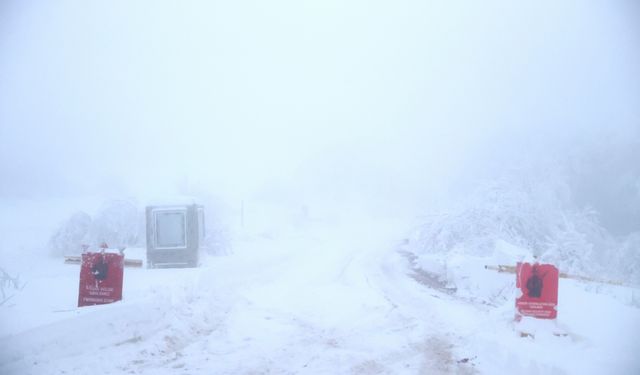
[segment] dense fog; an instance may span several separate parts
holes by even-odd
[[[638,231],[640,222],[640,8],[636,2],[540,2],[516,6],[507,2],[449,4],[417,1],[385,2],[293,1],[191,2],[184,4],[145,1],[102,4],[76,1],[33,3],[6,1],[0,7],[0,195],[12,199],[82,196],[141,199],[168,194],[212,195],[236,208],[242,200],[271,200],[277,205],[304,205],[412,216],[450,209],[481,185],[506,179],[508,185],[544,185],[562,195],[553,205],[570,204],[572,209],[594,209],[601,225],[618,237]]]

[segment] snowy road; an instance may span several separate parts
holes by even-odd
[[[511,324],[513,304],[490,305],[434,290],[411,276],[410,261],[395,249],[405,227],[391,222],[359,221],[357,226],[320,224],[301,230],[276,234],[246,236],[236,242],[233,255],[207,258],[199,269],[125,269],[124,301],[114,304],[76,309],[78,266],[62,265],[59,259],[40,259],[13,265],[29,283],[0,313],[0,374],[90,374],[94,373],[169,374],[413,374],[567,373],[596,374],[607,369],[613,374],[632,373],[640,364],[632,349],[634,339],[626,332],[640,327],[639,309],[621,303],[611,296],[589,293],[573,282],[562,282],[560,294],[565,302],[560,326],[568,336],[539,335],[535,340],[520,338]],[[617,325],[603,329],[592,328],[605,314],[616,318]],[[511,276],[480,273],[479,279],[500,278],[499,282],[511,282]],[[580,306],[586,299],[599,300],[586,312]]]
[[[280,373],[376,373],[423,372],[427,369],[450,373],[453,360],[446,338],[434,312],[426,308],[424,301],[414,300],[407,306],[405,297],[410,292],[404,288],[415,288],[415,283],[407,277],[406,262],[397,254],[391,251],[395,237],[385,238],[384,231],[361,233],[318,233],[314,236],[295,239],[283,246],[280,241],[273,245],[290,250],[270,249],[273,253],[253,264],[259,269],[256,280],[239,289],[240,300],[235,306],[227,325],[228,332],[223,337],[215,334],[206,339],[208,347],[225,353],[221,369],[233,372],[261,372],[267,369]],[[204,353],[197,350],[193,354]]]

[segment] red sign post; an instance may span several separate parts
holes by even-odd
[[[516,306],[518,313],[522,316],[529,316],[542,319],[555,319],[557,315],[559,271],[555,266],[548,264],[542,264],[518,263],[516,269],[516,287],[521,290],[522,296],[516,299]]]
[[[83,253],[80,274],[80,279],[78,305],[80,307],[101,304],[106,304],[121,300],[122,295],[124,256],[120,254],[100,252],[102,253]]]

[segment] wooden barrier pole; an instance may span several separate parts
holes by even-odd
[[[580,281],[591,282],[606,284],[621,286],[626,286],[623,282],[619,281],[599,279],[577,275],[573,275],[561,272],[560,271],[559,277],[562,278],[571,279]],[[516,274],[516,267],[507,265],[485,265],[485,269],[496,271],[500,273],[509,273]]]
[[[142,260],[136,259],[126,259],[125,257],[124,262],[124,266],[127,267],[142,267],[143,263]],[[70,255],[66,255],[64,256],[65,260],[64,263],[67,264],[81,264],[81,258],[80,256]]]

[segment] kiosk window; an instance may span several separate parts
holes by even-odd
[[[161,248],[186,248],[186,216],[184,212],[155,212],[155,222],[156,247]]]

